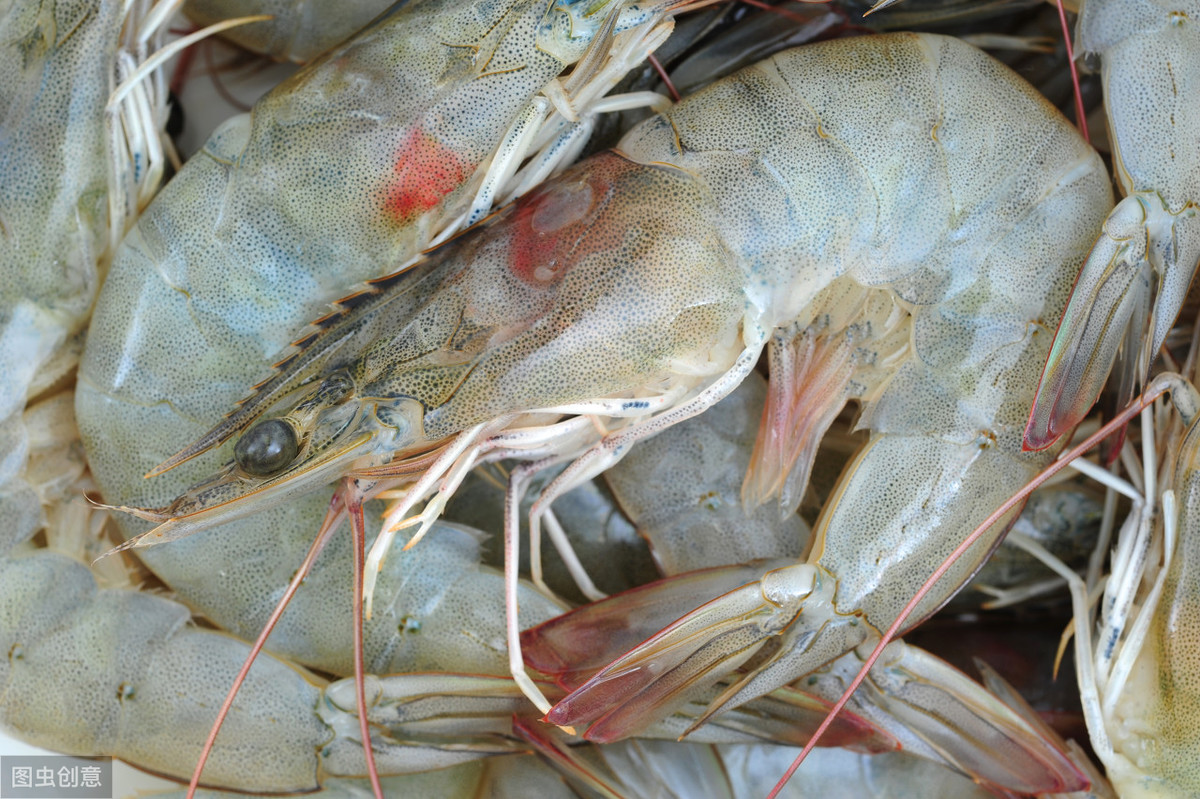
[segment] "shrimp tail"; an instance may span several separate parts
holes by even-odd
[[[1173,214],[1159,195],[1152,192],[1137,192],[1123,199],[1106,219],[1102,232],[1080,272],[1051,348],[1025,432],[1024,449],[1043,450],[1081,421],[1097,399],[1123,347],[1129,351],[1131,342],[1146,341],[1137,353],[1129,352],[1120,360],[1122,371],[1118,378],[1122,394],[1132,396],[1132,385],[1144,382],[1154,355],[1162,347],[1183,303],[1195,270],[1190,266],[1200,260],[1200,239],[1183,220],[1190,218],[1190,209]],[[1155,301],[1151,306],[1152,284]]]

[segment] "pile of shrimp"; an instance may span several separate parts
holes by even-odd
[[[1200,77],[1200,4],[1088,0],[1061,20],[1074,39],[1045,40],[1063,11],[1028,0],[980,8],[954,2],[754,8],[673,1],[410,0],[407,4],[269,4],[250,20],[246,3],[10,0],[0,6],[0,457],[0,636],[0,728],[55,752],[116,758],[210,794],[655,796],[659,795],[1181,796],[1200,792],[1200,723],[1192,720],[1196,646],[1188,532],[1196,504],[1197,331],[1187,293],[1200,253],[1200,111],[1187,100]],[[263,56],[302,65],[245,113],[228,116],[185,162],[167,134],[167,55],[214,33]],[[1048,634],[1032,692],[1044,694],[1072,634],[1078,725],[1046,726],[1059,707],[1021,697],[1002,647],[983,654],[981,683],[927,651],[918,624],[978,619],[981,592]],[[1094,72],[1071,89],[1068,47]],[[938,653],[967,667],[976,653],[940,647]],[[161,54],[169,23],[186,38]]]

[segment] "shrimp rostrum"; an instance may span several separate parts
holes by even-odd
[[[757,658],[712,705],[713,710],[763,694],[875,637],[966,533],[1053,456],[1021,451],[1021,432],[1053,331],[1089,242],[1076,233],[1099,221],[1112,200],[1102,163],[1054,108],[1005,67],[957,39],[901,34],[836,41],[788,51],[721,81],[631,131],[615,150],[585,161],[439,249],[410,269],[371,284],[306,333],[298,351],[223,423],[172,462],[237,436],[233,462],[162,509],[140,512],[161,524],[138,544],[159,542],[273,504],[343,475],[361,498],[402,482],[404,495],[385,521],[393,529],[426,496],[425,522],[470,466],[496,456],[524,458],[509,487],[517,495],[529,473],[550,462],[574,461],[532,507],[536,526],[555,496],[615,463],[637,440],[704,410],[734,389],[768,348],[772,370],[767,429],[788,438],[759,447],[746,496],[794,509],[831,409],[857,398],[872,438],[850,464],[818,522],[811,556],[711,602],[640,646],[555,709],[551,721],[582,726],[614,707],[635,701],[649,719]],[[994,527],[917,610],[921,619],[947,599],[992,550],[1011,517]],[[507,545],[516,547],[512,512]]]

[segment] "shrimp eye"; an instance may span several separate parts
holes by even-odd
[[[248,474],[258,477],[269,477],[283,470],[294,460],[300,450],[295,431],[289,424],[279,419],[272,419],[254,425],[241,437],[234,449],[234,457],[239,467]]]

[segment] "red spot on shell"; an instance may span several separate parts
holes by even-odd
[[[465,182],[478,165],[464,161],[458,153],[447,147],[436,137],[418,127],[411,130],[397,150],[395,158],[394,177],[386,189],[385,209],[398,224],[406,224],[440,203],[445,196]]]
[[[555,185],[520,201],[512,219],[512,235],[510,268],[513,273],[527,283],[546,284],[556,281],[567,264],[567,258],[582,234],[581,221],[591,216],[598,196],[603,196],[603,192],[593,187],[592,181],[585,178]]]

